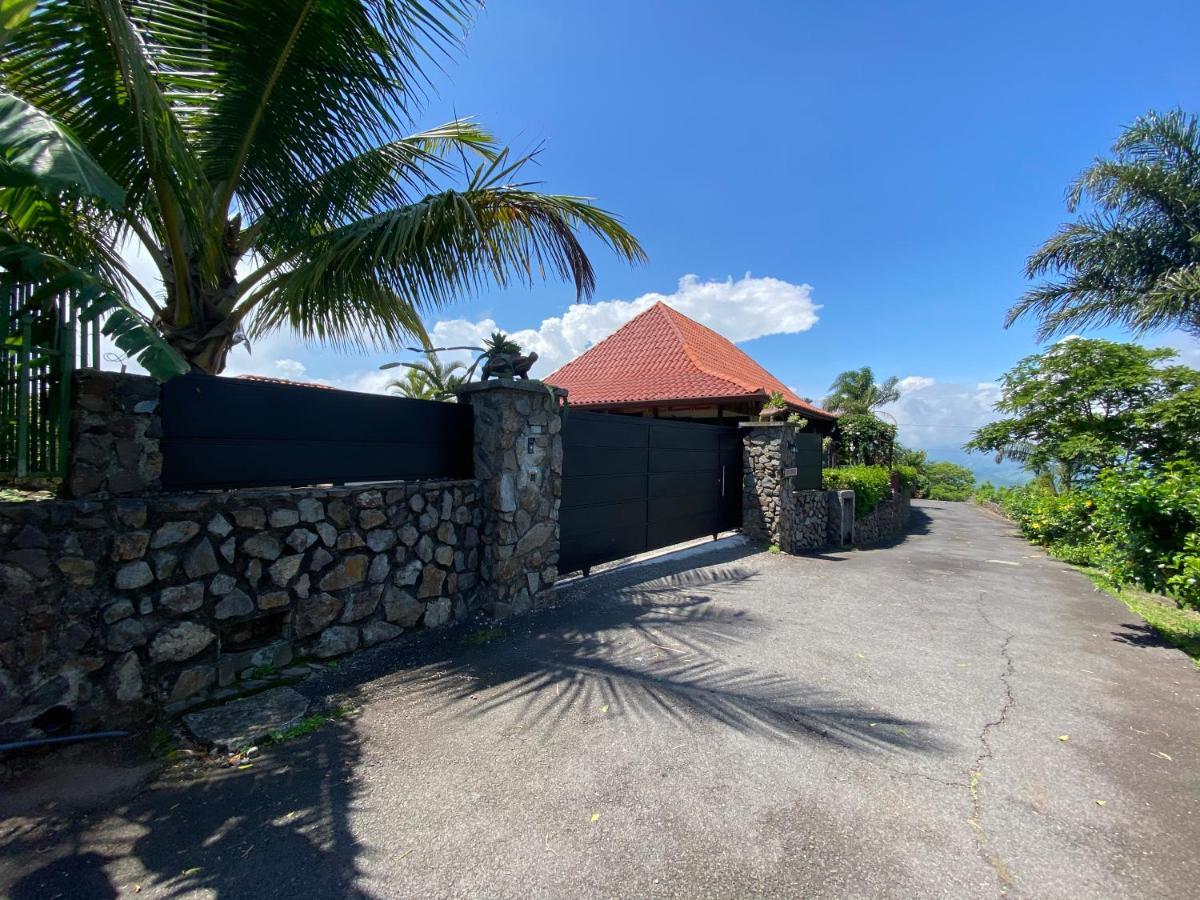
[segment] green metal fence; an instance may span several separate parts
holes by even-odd
[[[98,367],[100,323],[81,323],[70,295],[64,293],[48,302],[31,303],[32,285],[0,285],[0,423],[0,481],[22,485],[36,485],[65,477],[69,445],[71,374],[77,366]]]

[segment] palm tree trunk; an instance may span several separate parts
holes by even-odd
[[[159,321],[167,341],[191,364],[194,371],[217,376],[224,370],[228,354],[235,341],[240,323],[231,316],[239,294],[239,282],[235,271],[243,253],[239,245],[241,230],[239,216],[226,223],[221,244],[222,251],[217,287],[202,286],[195,280],[189,285],[191,296],[195,298],[195,305],[190,309],[189,324],[182,328],[174,328],[180,302],[184,302],[174,284],[168,284],[169,310]],[[198,260],[189,259],[191,276],[199,271]]]

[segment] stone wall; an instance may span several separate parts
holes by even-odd
[[[68,468],[65,490],[68,496],[79,498],[101,498],[157,493],[161,487],[162,457],[159,440],[162,435],[158,383],[151,377],[84,369],[74,373]]]
[[[441,626],[481,610],[500,618],[552,602],[557,571],[562,462],[561,405],[565,392],[536,383],[490,382],[465,388],[461,399],[475,408],[475,478],[470,480],[162,494],[158,384],[145,377],[88,371],[76,377],[68,494],[75,499],[0,505],[0,740],[39,735],[47,712],[69,710],[75,730],[131,722],[260,686],[265,677],[395,638],[408,631]]]
[[[328,658],[395,638],[407,630],[436,627],[467,616],[480,606],[480,527],[484,521],[478,481],[394,483],[355,489],[263,490],[163,496],[147,500],[55,501],[0,506],[0,724],[0,735],[20,736],[51,706],[73,709],[75,728],[135,720],[159,706],[175,708],[213,696],[305,657]]]
[[[743,437],[743,533],[752,539],[767,542],[788,551],[794,536],[795,494],[791,489],[791,478],[783,473],[795,466],[795,449],[792,440],[799,426],[787,423],[762,423],[750,422],[741,424]]]
[[[903,530],[909,520],[911,509],[911,496],[906,490],[894,490],[890,497],[879,502],[873,510],[855,521],[854,530],[854,546],[862,546],[872,544],[893,537]]]
[[[559,555],[559,512],[562,484],[561,403],[567,391],[536,382],[506,380],[473,383],[460,388],[459,401],[470,404],[475,412],[474,468],[484,494],[480,575],[490,585],[486,611],[499,618],[547,605],[552,599]]]
[[[821,549],[829,545],[828,536],[830,513],[828,494],[836,492],[810,490],[794,492],[794,503],[791,534],[788,544],[780,547],[787,552],[794,553]]]
[[[770,543],[789,553],[800,553],[845,545],[845,533],[852,533],[849,543],[855,546],[873,543],[895,535],[906,526],[909,515],[910,496],[894,486],[892,497],[883,501],[869,514],[850,523],[854,516],[853,492],[816,490],[794,491],[791,486],[796,464],[795,438],[798,428],[791,423],[743,423],[743,532],[752,539]]]

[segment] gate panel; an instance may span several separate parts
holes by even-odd
[[[718,426],[570,411],[563,427],[564,476],[560,521],[560,571],[568,572],[741,526],[741,438],[735,430]]]
[[[285,384],[190,374],[172,379],[162,386],[163,458],[162,483],[168,491],[281,485],[288,486],[427,478],[464,478],[472,476],[473,414],[470,406]]]

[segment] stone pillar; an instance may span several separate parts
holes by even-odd
[[[567,391],[535,381],[506,379],[467,384],[458,390],[459,399],[474,409],[474,473],[481,482],[483,521],[480,531],[480,583],[484,608],[498,619],[552,603],[559,555],[559,514],[562,480],[562,403]]]
[[[67,495],[73,498],[95,499],[156,493],[161,490],[162,455],[160,445],[162,430],[160,408],[160,386],[152,377],[94,370],[80,370],[74,373],[70,447],[65,485]]]
[[[752,539],[774,544],[786,552],[792,552],[792,536],[796,510],[791,476],[795,475],[796,457],[794,438],[798,428],[796,424],[781,422],[741,422],[743,433],[743,532]]]

